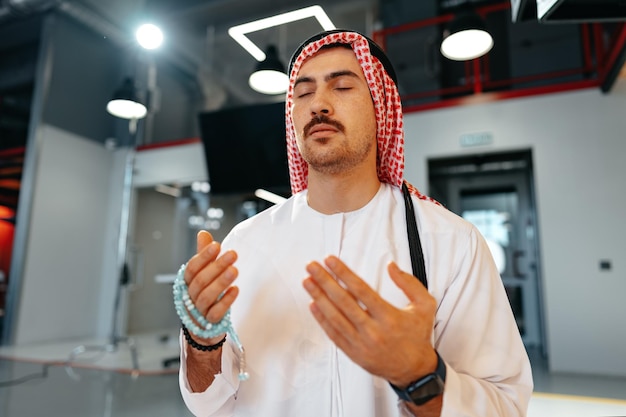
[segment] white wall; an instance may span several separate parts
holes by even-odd
[[[103,278],[106,228],[109,212],[108,202],[110,174],[113,160],[112,154],[101,145],[45,124],[37,131],[41,138],[41,149],[34,192],[30,232],[27,243],[22,292],[17,308],[15,344],[93,336],[99,319],[98,307],[101,301],[101,285]]]
[[[417,187],[428,192],[427,163],[428,158],[531,148],[533,154],[540,243],[545,315],[550,369],[555,371],[626,376],[626,301],[626,266],[623,258],[626,253],[626,185],[626,165],[623,160],[626,155],[626,80],[622,80],[612,94],[604,95],[597,89],[480,104],[409,114],[405,116],[406,138],[406,178]],[[491,132],[494,138],[493,145],[471,148],[460,148],[459,138],[463,133]],[[611,259],[614,268],[606,273],[599,270],[600,259]]]

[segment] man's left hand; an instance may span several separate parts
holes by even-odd
[[[303,280],[303,285],[312,298],[310,309],[315,318],[332,341],[352,360],[370,373],[381,377],[402,388],[418,378],[434,371],[436,367],[437,358],[431,343],[431,338],[436,309],[436,301],[416,277],[403,271],[392,261],[388,266],[388,273],[393,281],[407,296],[409,303],[403,308],[397,308],[386,301],[334,255],[324,259],[325,269],[319,262],[312,262],[305,268],[310,275]]]

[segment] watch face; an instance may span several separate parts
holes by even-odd
[[[444,384],[441,378],[436,374],[430,374],[406,388],[406,392],[410,398],[410,401],[418,405],[424,404],[431,399],[443,393]]]
[[[390,384],[393,389],[402,400],[413,403],[417,405],[421,405],[425,403],[444,392],[444,388],[446,373],[446,367],[445,363],[437,352],[438,361],[436,371],[421,378],[413,382],[403,389],[398,388],[392,384]]]

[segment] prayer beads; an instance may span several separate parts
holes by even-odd
[[[202,338],[212,338],[225,333],[229,335],[231,340],[235,343],[240,352],[239,359],[239,380],[246,380],[250,377],[246,371],[245,354],[244,349],[231,323],[229,310],[218,323],[210,323],[199,311],[193,303],[189,295],[187,286],[184,279],[184,275],[186,264],[180,267],[173,285],[173,290],[174,306],[183,326],[196,336]]]

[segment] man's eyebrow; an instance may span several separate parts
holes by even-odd
[[[360,78],[356,73],[350,70],[339,70],[341,71],[336,71],[329,74],[324,77],[324,81],[327,82],[334,79],[345,76],[347,76],[356,78]],[[297,78],[294,84],[294,89],[298,84],[305,83],[315,83],[315,80],[311,77],[305,76],[300,78]]]
[[[339,71],[333,72],[325,76],[324,79],[326,82],[339,77],[347,76],[352,77],[359,78],[359,76],[354,72],[350,70],[343,70]]]
[[[314,83],[314,79],[310,77],[299,77],[301,78],[297,78],[294,84],[294,89],[298,84],[303,83]]]

